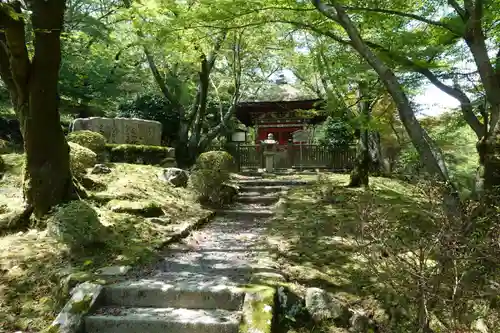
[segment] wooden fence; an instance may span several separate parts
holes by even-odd
[[[354,165],[355,153],[355,148],[331,150],[319,145],[309,144],[301,145],[293,144],[277,146],[277,153],[275,156],[275,168],[280,169],[303,168],[325,168],[340,171],[348,171],[352,169]],[[231,147],[230,151],[236,159],[240,169],[255,169],[264,167],[263,147],[259,145],[240,145],[235,147]]]

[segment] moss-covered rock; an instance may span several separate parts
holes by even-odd
[[[111,211],[119,213],[125,213],[147,217],[156,217],[164,215],[162,207],[157,203],[153,201],[143,200],[136,201],[122,200],[112,200],[108,202],[107,206]]]
[[[234,163],[234,159],[229,153],[222,151],[212,151],[201,154],[198,159],[189,180],[189,186],[196,194],[200,202],[216,206],[221,206],[228,203],[228,201],[234,196],[228,195],[226,184],[230,181],[230,174],[233,169]]]
[[[275,304],[276,288],[262,285],[249,285],[244,288],[245,294],[245,298],[243,306],[243,319],[239,329],[239,333],[271,333],[272,329],[273,316],[275,308]]]
[[[86,174],[86,169],[91,167],[95,165],[97,161],[97,154],[91,150],[78,144],[73,142],[69,142],[70,150],[70,164],[73,175],[77,177],[81,177]]]
[[[104,152],[105,148],[107,142],[105,137],[101,134],[96,132],[85,130],[77,131],[69,133],[67,137],[67,141],[76,143],[84,147],[89,149],[98,154]]]
[[[104,237],[104,227],[100,222],[97,213],[92,206],[83,201],[72,201],[68,203],[57,207],[52,214],[47,220],[47,230],[49,235],[58,241],[67,245],[72,249],[82,249],[102,241]]]
[[[162,165],[163,161],[169,158],[173,158],[175,151],[173,148],[160,146],[138,145],[130,144],[106,144],[106,149],[110,162],[153,165]]]

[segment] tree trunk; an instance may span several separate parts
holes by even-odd
[[[370,104],[368,86],[366,82],[359,82],[358,87],[358,98],[359,102],[358,105],[361,122],[361,126],[358,137],[356,163],[354,168],[351,173],[349,187],[362,187],[360,186],[369,187],[369,174],[372,163],[370,153],[369,140],[370,132],[369,134],[370,111]]]
[[[332,1],[335,11],[330,7],[326,6],[318,0],[313,0],[313,4],[326,16],[338,22],[344,29],[351,39],[353,48],[366,60],[379,76],[388,91],[391,95],[397,106],[400,118],[410,138],[427,170],[430,175],[435,177],[440,181],[450,184],[449,178],[444,159],[432,140],[421,126],[416,118],[413,110],[405,93],[393,71],[380,60],[368,47],[361,37],[357,29],[345,11],[341,4],[337,1]]]
[[[362,187],[360,186],[369,187],[369,174],[371,162],[368,144],[369,144],[369,137],[368,130],[365,128],[360,131],[358,139],[356,157],[356,163],[353,170],[350,175],[350,181],[347,187]]]
[[[15,101],[14,106],[20,122],[21,131],[23,136],[26,159],[24,181],[24,196],[28,205],[38,219],[49,212],[52,207],[77,197],[77,191],[71,174],[69,160],[69,147],[65,139],[60,123],[57,93],[58,77],[61,55],[60,40],[65,4],[65,0],[53,0],[48,2],[39,0],[32,2],[32,22],[35,34],[34,49],[34,56],[30,63],[26,46],[24,24],[22,19],[14,19],[3,9],[0,18],[0,24],[4,27],[6,44],[2,56],[9,56],[9,71],[2,67],[2,78],[10,89],[11,99]],[[20,13],[20,6],[13,4],[11,8]],[[8,83],[11,79],[14,84]]]

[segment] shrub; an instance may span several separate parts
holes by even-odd
[[[372,283],[373,287],[391,309],[392,314],[398,313],[399,319],[391,323],[395,327],[388,327],[386,331],[437,331],[437,321],[445,325],[449,332],[465,332],[477,320],[481,319],[497,328],[500,320],[498,299],[499,287],[496,282],[500,263],[500,248],[498,241],[500,234],[497,226],[499,217],[498,209],[482,202],[463,202],[460,214],[450,214],[444,207],[446,188],[440,184],[430,181],[418,183],[419,195],[411,210],[403,210],[399,207],[386,207],[382,210],[374,197],[369,193],[359,206],[359,240],[361,255],[369,276],[378,283]]]
[[[86,174],[86,169],[91,167],[95,165],[97,161],[97,154],[91,150],[73,142],[69,142],[70,150],[70,165],[72,172],[75,177],[81,177]]]
[[[72,201],[67,204],[56,207],[52,215],[47,220],[47,231],[49,235],[58,241],[67,245],[73,250],[81,249],[99,242],[103,239],[104,233],[104,227],[100,222],[97,213],[90,205],[83,201]]]
[[[69,142],[73,142],[79,144],[79,145],[89,149],[96,153],[100,153],[105,150],[106,140],[102,134],[95,132],[87,130],[78,131],[72,132],[68,134],[67,139]]]
[[[211,205],[220,206],[224,205],[231,196],[228,196],[226,192],[227,186],[225,186],[230,178],[230,173],[234,165],[234,159],[229,153],[222,151],[212,151],[201,154],[198,159],[189,181],[189,186],[196,194],[200,202]]]
[[[210,151],[201,154],[198,158],[195,167],[197,169],[215,169],[222,170],[233,171],[235,164],[233,157],[227,152],[223,151]]]
[[[116,162],[138,164],[157,165],[162,163],[166,158],[170,158],[174,156],[174,148],[159,146],[137,145],[129,144],[107,144],[106,147],[111,162]]]

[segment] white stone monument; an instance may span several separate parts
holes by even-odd
[[[134,118],[114,118],[92,117],[90,118],[78,118],[73,121],[71,128],[72,131],[88,130],[100,133],[106,138],[108,143],[123,144],[153,145],[157,146],[161,145],[162,127],[161,122]]]

